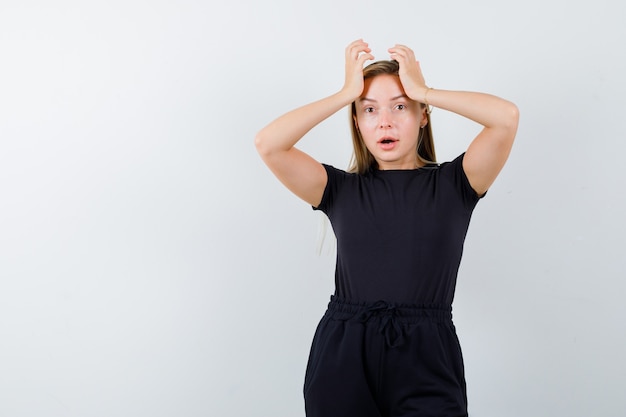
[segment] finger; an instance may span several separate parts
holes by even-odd
[[[346,48],[346,51],[350,51],[354,46],[364,43],[363,39],[357,39],[348,44]]]
[[[365,48],[359,50],[351,51],[348,57],[346,58],[352,61],[357,61],[364,55],[372,56],[371,55],[371,51],[369,48]]]
[[[357,59],[359,54],[362,52],[372,52],[368,44],[361,39],[354,41],[346,48],[346,56],[353,59]]]
[[[373,55],[370,53],[364,53],[360,55],[357,62],[362,68],[366,61],[375,59]]]
[[[398,44],[393,47],[389,49],[390,54],[395,55],[393,56],[401,57],[410,61],[412,61],[415,59],[413,51],[409,48],[403,45],[398,45]]]
[[[405,51],[395,48],[390,48],[389,51],[392,58],[399,61],[402,60],[406,60],[407,58]]]
[[[408,65],[408,64],[410,61],[405,55],[397,53],[392,53],[391,55],[390,53],[390,58],[398,62],[401,66]]]
[[[362,43],[366,43],[365,42],[363,39],[364,38],[361,38],[357,39],[351,42],[348,46],[349,47]]]
[[[368,56],[371,52],[371,50],[370,48],[365,46],[365,47],[357,49],[353,52],[353,59],[357,60],[364,54],[368,54]]]
[[[398,44],[397,44],[390,48],[390,50],[394,50],[401,51],[408,55],[409,54],[413,52],[410,48],[404,45]]]

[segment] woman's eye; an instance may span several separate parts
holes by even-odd
[[[365,113],[372,113],[374,110],[374,108],[372,107],[366,107],[364,110]]]
[[[396,107],[397,110],[402,110],[406,109],[407,106],[403,104],[398,104]]]

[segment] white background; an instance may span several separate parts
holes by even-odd
[[[521,123],[511,159],[486,198],[479,203],[469,230],[454,307],[455,319],[465,356],[471,416],[582,416],[624,417],[626,377],[625,186],[624,176],[626,69],[624,5],[617,1],[329,1],[103,1],[93,2],[0,0],[0,416],[88,417],[93,416],[303,416],[302,384],[311,337],[333,289],[334,251],[329,243],[317,254],[319,215],[283,188],[259,160],[252,143],[256,131],[283,112],[338,91],[342,84],[344,47],[361,36],[371,44],[376,59],[388,59],[387,48],[401,42],[413,48],[431,87],[484,91],[510,99],[521,109]],[[322,161],[346,168],[351,152],[346,112],[340,112],[309,133],[301,147]],[[437,109],[432,119],[439,161],[450,160],[464,150],[479,127]]]

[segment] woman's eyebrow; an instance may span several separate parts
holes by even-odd
[[[402,94],[391,98],[390,101],[394,101],[400,99],[409,99],[409,98],[406,94]],[[359,100],[359,101],[363,102],[364,101],[375,102],[376,104],[377,100],[371,98],[365,97],[364,97]]]

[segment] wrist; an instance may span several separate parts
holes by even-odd
[[[429,96],[429,95],[433,89],[432,87],[424,86],[423,90],[422,91],[422,98],[421,102],[428,105],[429,104],[430,104],[428,100]]]
[[[360,94],[356,94],[356,95],[349,89],[345,87],[344,87],[335,94],[335,97],[339,100],[345,105],[351,104],[353,102],[358,98]]]
[[[430,108],[431,106],[428,100],[428,96],[430,91],[434,89],[431,87],[426,87],[424,91],[423,97],[423,101],[422,101],[426,107],[428,113],[430,113]]]

